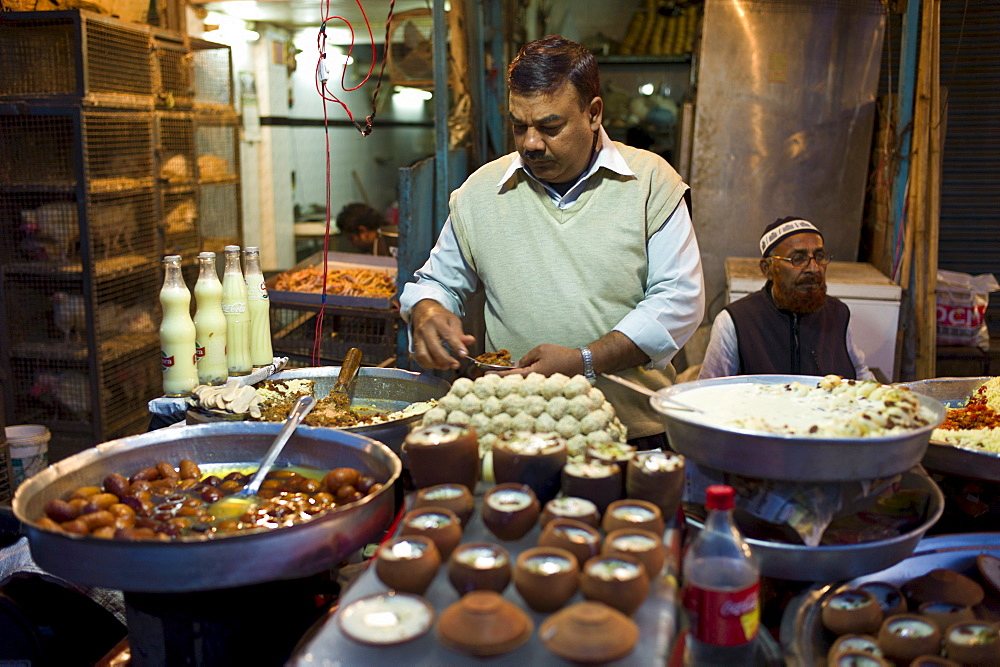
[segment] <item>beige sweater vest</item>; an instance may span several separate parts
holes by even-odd
[[[602,168],[588,179],[586,190],[568,210],[559,210],[541,185],[519,169],[498,189],[497,184],[516,154],[507,155],[480,168],[450,197],[450,215],[463,256],[478,274],[485,288],[486,349],[507,348],[515,361],[537,345],[547,342],[570,347],[582,347],[605,335],[643,299],[647,272],[646,241],[675,210],[688,188],[674,169],[656,154],[615,143],[635,176],[624,176]],[[663,432],[662,418],[650,409],[646,397],[599,377],[598,386],[613,404],[631,439]],[[663,371],[649,371],[637,366],[620,373],[654,390],[672,383],[675,373],[670,365]]]

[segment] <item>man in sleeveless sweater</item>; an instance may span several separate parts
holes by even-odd
[[[698,379],[745,374],[789,374],[820,375],[835,374],[852,379],[875,379],[865,363],[864,355],[852,342],[849,327],[850,310],[842,301],[826,294],[826,268],[832,256],[825,251],[823,235],[812,223],[795,217],[780,219],[769,225],[760,239],[760,268],[767,281],[761,290],[729,304],[715,319]]]
[[[619,373],[654,390],[670,384],[675,376],[670,360],[700,324],[704,313],[704,287],[700,256],[686,200],[688,187],[672,167],[656,154],[611,141],[601,125],[603,111],[597,62],[586,48],[556,35],[524,45],[508,69],[509,117],[517,151],[484,165],[450,196],[450,215],[428,260],[401,294],[401,314],[411,326],[411,345],[417,361],[427,368],[458,369],[459,363],[445,344],[461,358],[475,341],[461,327],[467,298],[480,286],[485,291],[485,348],[491,352],[506,347],[518,361],[514,374],[584,374],[602,390],[627,428],[629,441],[644,449],[665,445],[663,419],[649,408],[646,397],[599,376],[604,372]]]

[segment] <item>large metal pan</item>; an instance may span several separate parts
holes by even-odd
[[[367,407],[387,412],[400,411],[412,404],[441,398],[448,392],[450,385],[447,381],[429,374],[420,374],[400,369],[378,368],[361,368],[358,372],[352,394],[351,407]],[[412,415],[405,418],[378,424],[349,427],[340,430],[367,436],[385,444],[398,454],[404,439],[413,423],[421,419],[423,415]],[[314,394],[318,397],[326,396],[339,378],[340,366],[291,369],[272,374],[268,379],[274,381],[294,379],[312,379],[315,383]],[[214,418],[188,410],[188,423],[202,423],[215,420]]]
[[[254,468],[282,427],[281,423],[226,422],[192,426],[171,427],[104,443],[60,461],[24,482],[16,491],[12,506],[16,515],[25,525],[33,558],[43,569],[73,582],[133,592],[180,592],[226,588],[311,575],[322,571],[376,538],[392,519],[395,501],[394,484],[401,472],[401,460],[384,445],[369,438],[332,429],[300,426],[280,455],[279,464],[319,468],[354,467],[384,484],[383,488],[361,500],[320,515],[308,522],[273,530],[228,536],[206,541],[170,542],[108,540],[43,530],[34,525],[49,500],[66,497],[78,487],[99,484],[109,472],[128,474],[162,460],[176,464],[183,457],[196,461],[208,471],[220,468]]]
[[[923,465],[930,470],[957,475],[964,477],[992,481],[1000,481],[1000,454],[956,447],[950,444],[936,441],[932,438],[922,461]],[[918,393],[936,399],[949,408],[963,407],[966,399],[991,377],[958,378],[946,377],[899,384]]]
[[[919,467],[904,474],[901,481],[901,489],[927,491],[931,496],[924,520],[920,525],[907,533],[886,539],[857,544],[809,546],[747,538],[747,542],[758,561],[762,575],[773,578],[796,581],[836,581],[879,570],[894,564],[910,555],[928,529],[940,519],[944,508],[944,497],[939,488]],[[691,517],[687,517],[687,524],[699,530],[703,527],[703,523]]]
[[[809,438],[792,435],[764,433],[736,428],[724,428],[700,423],[693,413],[671,409],[656,397],[649,398],[652,408],[663,415],[667,434],[672,448],[696,463],[718,470],[756,478],[808,482],[865,480],[899,474],[918,464],[926,451],[931,431],[944,419],[945,407],[934,399],[921,395],[919,403],[933,414],[930,425],[898,435],[863,438]],[[787,384],[795,381],[814,386],[823,378],[812,376],[778,375],[749,375],[686,382],[659,390],[658,394],[685,403],[684,393],[701,387],[740,384]]]
[[[898,585],[938,568],[954,570],[980,582],[975,558],[983,552],[1000,557],[1000,546],[994,533],[969,533],[964,534],[932,537],[922,540],[910,556],[889,568],[867,574],[841,584],[834,583],[810,587],[790,601],[782,616],[780,634],[787,665],[807,667],[826,664],[826,656],[832,642],[832,635],[824,629],[821,618],[822,606],[826,599],[844,589],[855,588],[867,582],[882,581]]]

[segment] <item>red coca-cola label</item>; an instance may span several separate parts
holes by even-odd
[[[164,352],[161,351],[161,366],[164,371],[173,366],[175,362],[175,358],[171,355],[169,356]]]
[[[195,360],[200,359],[205,356],[206,350],[204,346],[199,346],[196,342],[195,355]]]
[[[698,640],[708,644],[720,646],[737,646],[749,642],[757,636],[760,622],[759,591],[759,581],[746,588],[736,591],[703,589],[691,586],[685,588],[683,597],[684,605],[689,617],[692,635]]]

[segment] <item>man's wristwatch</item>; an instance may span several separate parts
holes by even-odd
[[[594,369],[592,352],[588,347],[584,346],[584,347],[579,348],[583,359],[583,371],[584,377],[593,385],[596,381],[596,374]]]

